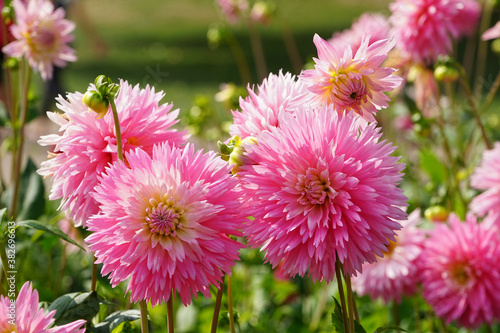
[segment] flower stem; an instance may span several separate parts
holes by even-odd
[[[252,50],[254,57],[258,75],[259,81],[262,81],[267,75],[267,67],[263,50],[262,43],[259,33],[257,29],[251,20],[248,20],[247,24],[249,29],[251,45]]]
[[[392,301],[392,312],[394,323],[397,326],[401,325],[400,324],[399,311],[398,313],[397,303],[394,301]]]
[[[94,254],[94,259],[92,267],[92,273],[91,288],[91,292],[96,291],[97,283],[97,273],[98,269],[97,268],[97,264],[95,263],[96,259],[95,255]]]
[[[220,283],[218,293],[217,291],[216,299],[212,321],[211,329],[210,333],[215,333],[217,330],[218,321],[221,304],[223,291],[224,283],[224,276],[223,276]]]
[[[114,100],[114,98],[109,98],[109,100],[111,107],[114,119],[115,128],[117,144],[117,149],[118,159],[123,161],[123,152],[121,134],[120,124],[116,107]]]
[[[228,307],[229,322],[230,328],[230,333],[235,333],[234,318],[232,302],[233,302],[232,293],[232,278],[229,274],[227,277],[227,287]]]
[[[31,69],[26,59],[22,59],[21,66],[22,70],[20,71],[21,83],[20,110],[18,127],[14,125],[13,131],[17,131],[17,136],[18,140],[14,142],[14,146],[16,146],[16,150],[13,156],[14,161],[13,164],[13,174],[14,188],[12,198],[10,214],[15,221],[17,214],[17,209],[20,186],[20,180],[24,147],[25,135],[24,130],[27,119],[28,107],[28,95],[31,78]],[[13,124],[17,124],[17,119],[12,119]]]
[[[248,63],[248,62],[240,44],[237,39],[232,32],[229,32],[226,38],[226,40],[232,52],[236,62],[241,80],[244,85],[248,84],[252,81],[252,77]]]
[[[146,300],[143,300],[139,302],[140,307],[141,321],[141,332],[144,333],[148,333],[149,329],[148,324],[148,317],[147,304]],[[169,333],[171,332],[170,329],[170,316],[168,320],[169,322]],[[172,298],[170,298],[169,301],[170,302]],[[168,302],[167,305],[168,307]]]
[[[493,148],[491,143],[486,133],[486,131],[482,123],[480,118],[479,111],[476,106],[473,97],[470,85],[465,74],[463,70],[462,71],[461,80],[460,80],[465,91],[465,94],[473,115],[480,130],[484,141],[488,149],[492,149]]]
[[[338,257],[338,255],[336,255],[336,261],[335,265],[336,277],[338,287],[339,295],[341,306],[342,311],[343,323],[345,333],[351,333],[350,326],[348,326],[347,309],[344,293],[342,281],[341,265],[342,265]]]
[[[344,278],[346,284],[347,294],[348,309],[349,317],[349,324],[351,331],[351,332],[355,332],[354,319],[354,313],[355,303],[354,296],[352,290],[350,275],[343,272]],[[359,318],[356,319],[359,321]]]
[[[489,91],[484,103],[481,108],[480,113],[480,114],[484,112],[488,109],[494,98],[500,86],[500,71],[499,71],[492,85],[490,90]]]

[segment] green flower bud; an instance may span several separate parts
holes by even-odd
[[[97,119],[101,119],[107,114],[109,107],[109,103],[108,99],[104,97],[96,91],[87,91],[83,97],[83,102],[89,109],[89,111],[95,111],[98,115]]]
[[[234,135],[229,144],[234,144],[234,146],[231,153],[230,153],[228,162],[233,165],[232,173],[237,174],[239,167],[244,164],[243,158],[246,152],[245,147],[251,144],[257,144],[257,138],[249,136],[242,140],[238,135]]]
[[[427,220],[434,222],[444,222],[448,219],[449,213],[449,212],[445,207],[438,205],[434,205],[436,206],[432,206],[425,210],[424,215]]]
[[[436,67],[434,71],[434,76],[437,81],[442,82],[453,82],[457,80],[459,78],[460,74],[459,70],[452,65],[442,64]]]

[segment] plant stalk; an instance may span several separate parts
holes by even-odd
[[[148,318],[147,304],[146,300],[143,300],[139,302],[141,318],[141,332],[144,333],[149,333]],[[169,331],[167,332],[171,332],[170,329],[170,318],[168,319],[169,323]],[[171,298],[170,297],[169,302],[171,301]],[[167,305],[168,307],[168,302]]]
[[[214,308],[213,319],[212,317],[211,333],[216,333],[217,329],[219,315],[222,299],[224,283],[224,276],[223,276],[220,283],[218,291],[216,296],[216,300]]]

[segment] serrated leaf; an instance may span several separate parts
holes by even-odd
[[[56,325],[63,325],[79,319],[83,319],[89,321],[99,312],[99,302],[97,292],[87,292],[85,293],[74,293],[66,294],[58,298],[52,303],[48,309],[49,311],[56,310],[56,314],[54,316]]]
[[[48,224],[44,224],[34,220],[26,220],[28,221],[24,221],[16,222],[17,226],[26,227],[47,232],[59,237],[60,238],[80,248],[84,251],[86,250],[80,245],[73,240],[66,234],[59,229],[58,227]]]
[[[344,324],[343,319],[342,310],[340,305],[335,297],[333,297],[334,301],[334,310],[331,317],[332,323],[334,330],[334,332],[343,333],[344,331]]]
[[[386,325],[388,326],[378,327],[374,333],[378,333],[390,331],[398,331],[407,332],[406,330],[402,328],[395,325]]]
[[[355,333],[366,333],[366,331],[359,322],[355,320],[354,323]]]

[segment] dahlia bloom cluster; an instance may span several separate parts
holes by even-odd
[[[474,216],[468,215],[464,224],[456,215],[450,215],[449,224],[438,224],[425,243],[421,258],[418,262],[423,290],[423,296],[434,309],[436,315],[444,319],[448,324],[456,320],[460,326],[471,328],[477,328],[484,323],[490,324],[495,320],[500,319],[500,278],[500,234],[497,227],[491,227],[487,224],[478,222]]]
[[[80,328],[87,322],[84,320],[78,320],[64,325],[51,327],[55,321],[54,316],[56,312],[55,310],[45,313],[45,310],[39,308],[39,298],[37,290],[32,288],[32,285],[29,281],[24,283],[18,294],[16,300],[11,299],[0,294],[0,332],[34,333],[38,332],[57,333],[83,333],[86,329]],[[8,315],[15,314],[15,319]],[[11,310],[14,305],[14,311]]]
[[[343,49],[350,46],[354,55],[361,45],[364,37],[369,36],[369,45],[380,40],[389,39],[391,27],[388,20],[384,15],[375,13],[364,13],[352,24],[351,28],[343,31],[334,33],[332,37],[327,41],[338,49]]]
[[[352,113],[338,114],[330,104],[319,109],[299,108],[293,113],[279,113],[278,120],[281,125],[262,132],[258,137],[258,144],[246,147],[247,158],[253,162],[242,166],[238,175],[245,192],[244,200],[249,202],[248,213],[255,218],[245,226],[244,232],[251,246],[262,246],[266,259],[274,268],[283,261],[282,269],[290,276],[304,276],[308,270],[313,280],[331,281],[335,273],[335,264],[338,257],[346,272],[352,275],[360,272],[363,262],[374,262],[377,256],[381,257],[401,225],[396,221],[405,219],[406,213],[398,207],[405,205],[406,198],[397,186],[402,177],[403,164],[397,163],[398,158],[390,156],[395,148],[384,142],[380,142],[380,129],[373,124],[365,125],[365,121]]]
[[[44,81],[51,79],[53,74],[53,66],[64,67],[67,62],[73,62],[77,59],[74,50],[68,44],[74,40],[72,33],[76,25],[65,18],[65,11],[61,8],[54,9],[53,3],[49,0],[31,0],[27,1],[17,0],[12,0],[13,6],[15,12],[16,22],[9,28],[15,40],[3,47],[2,51],[9,56],[14,57],[26,57],[30,65],[35,71],[40,72],[41,76]]]
[[[400,221],[402,229],[397,232],[396,242],[391,242],[388,249],[381,258],[377,258],[376,262],[369,264],[364,264],[362,273],[352,279],[353,289],[361,296],[368,295],[373,299],[381,298],[386,304],[393,300],[400,303],[403,295],[410,296],[416,293],[419,281],[419,271],[417,267],[417,262],[422,252],[425,235],[424,231],[417,226],[421,222],[420,209],[416,209],[408,216],[408,220]]]
[[[90,216],[99,212],[98,204],[92,196],[95,186],[99,183],[98,178],[110,164],[117,160],[117,150],[115,129],[112,111],[101,119],[96,119],[97,114],[89,111],[82,101],[83,93],[67,93],[66,98],[58,97],[57,107],[64,113],[48,112],[48,117],[60,127],[60,135],[53,134],[40,137],[39,144],[43,146],[54,146],[48,160],[43,162],[38,172],[42,176],[51,177],[53,184],[49,198],[53,200],[62,199],[60,209],[73,219],[76,226],[86,226],[86,221]],[[171,145],[183,145],[189,137],[185,131],[178,131],[171,127],[178,122],[178,109],[172,110],[173,104],[159,104],[164,95],[163,92],[157,92],[148,86],[141,90],[138,85],[133,87],[126,81],[120,81],[121,90],[115,101],[120,125],[124,153],[139,147],[150,154],[155,144],[167,142]]]
[[[210,298],[209,284],[219,285],[224,274],[231,274],[231,267],[238,258],[238,253],[242,245],[229,237],[241,235],[239,231],[246,217],[241,209],[239,188],[236,178],[230,174],[231,167],[213,152],[204,154],[200,151],[195,152],[191,143],[184,148],[172,147],[165,143],[154,147],[151,154],[139,148],[125,153],[127,163],[119,161],[110,166],[100,177],[93,196],[100,206],[100,213],[92,216],[88,222],[88,229],[93,232],[86,240],[95,254],[98,263],[103,263],[102,274],[109,275],[113,286],[130,278],[128,286],[133,302],[147,300],[156,305],[169,300],[174,290],[178,291],[181,301],[186,305],[190,303],[192,294],[196,297],[198,291]]]
[[[485,151],[483,154],[481,164],[475,169],[474,173],[471,177],[471,187],[485,191],[473,199],[471,203],[471,209],[480,216],[489,215],[487,219],[487,223],[500,223],[500,149],[500,142],[496,142],[493,149]]]
[[[471,34],[476,26],[481,12],[481,5],[476,0],[397,0],[390,4],[391,15],[389,19],[393,28],[392,35],[396,36],[398,42],[397,46],[398,50],[415,61],[431,64],[436,60],[439,55],[448,55],[452,50],[453,41],[465,35]]]
[[[395,46],[395,40],[380,40],[370,44],[369,36],[364,37],[357,51],[353,53],[351,47],[339,48],[327,42],[316,34],[313,39],[318,51],[318,58],[313,58],[315,64],[313,69],[303,71],[300,76],[310,93],[309,102],[306,98],[301,102],[318,106],[332,104],[334,109],[341,113],[353,111],[368,121],[375,121],[374,114],[379,110],[388,106],[389,97],[384,93],[395,89],[400,85],[402,78],[392,74],[397,70],[389,67],[381,67],[382,62],[387,58],[387,54]]]

